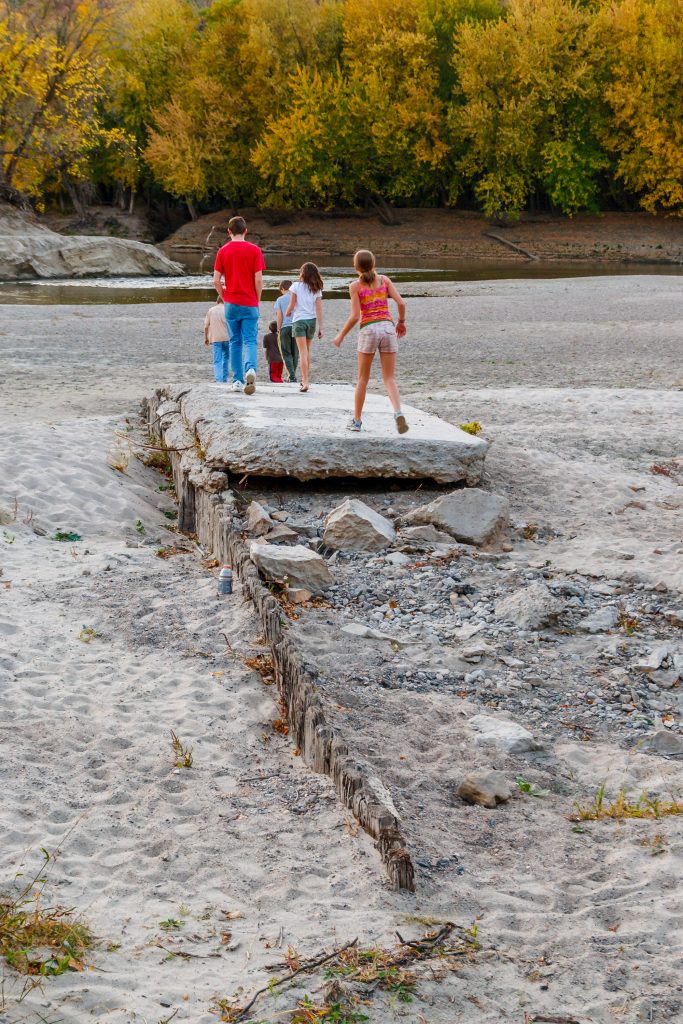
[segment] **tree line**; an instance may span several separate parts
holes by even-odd
[[[29,196],[39,206],[66,192],[77,208],[99,188],[128,193],[151,187],[186,202],[192,212],[209,202],[282,208],[354,206],[369,201],[418,206],[462,205],[492,216],[514,216],[527,209],[548,209],[571,215],[580,210],[635,209],[681,214],[683,202],[683,0],[213,0],[0,0],[0,194]]]

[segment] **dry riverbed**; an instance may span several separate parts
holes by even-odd
[[[15,875],[40,865],[40,846],[63,851],[47,877],[46,901],[76,908],[99,938],[81,972],[68,970],[17,1002],[23,980],[4,967],[7,1021],[149,1021],[217,1021],[216,1006],[242,1005],[268,980],[353,939],[387,948],[453,920],[469,952],[401,966],[411,977],[373,990],[322,965],[277,997],[261,996],[250,1020],[281,1021],[307,995],[316,1003],[363,999],[352,1011],[377,1022],[498,1024],[555,1015],[588,1024],[673,1020],[683,1012],[677,884],[681,873],[681,817],[571,822],[575,801],[588,808],[605,782],[605,795],[683,797],[680,683],[672,679],[680,658],[683,597],[680,283],[673,278],[443,286],[441,297],[412,300],[412,343],[403,347],[401,368],[410,400],[457,423],[477,419],[492,442],[482,486],[509,499],[511,526],[488,547],[411,550],[400,537],[388,553],[335,556],[329,606],[298,609],[290,627],[314,667],[330,717],[389,788],[417,867],[417,894],[391,893],[371,842],[337,804],[331,784],[309,771],[273,723],[280,715],[271,687],[245,663],[264,651],[254,614],[239,592],[219,604],[207,555],[173,532],[173,503],[162,477],[125,453],[138,398],[165,379],[205,379],[209,367],[196,335],[199,307],[4,307],[2,447],[0,458],[0,544],[2,889],[16,889]],[[251,483],[241,493],[318,530],[348,490],[289,488],[275,496]],[[531,585],[547,587],[560,606],[538,629],[522,628],[496,615],[498,601]],[[464,804],[455,791],[465,773],[490,767],[502,771],[513,795],[496,809]],[[530,731],[539,748],[514,753],[479,743],[472,717],[509,718]],[[376,489],[360,496],[390,518],[437,497],[438,490]],[[315,351],[319,378],[350,377],[354,352]],[[169,730],[193,748],[193,768],[175,768]],[[390,640],[342,632],[351,622],[380,631]],[[345,305],[329,302],[328,332],[343,320]],[[596,633],[581,628],[587,617],[613,611]],[[54,541],[57,531],[78,534],[81,540]],[[548,793],[534,797],[516,779]],[[645,662],[664,650],[657,669]]]

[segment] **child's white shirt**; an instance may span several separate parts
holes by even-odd
[[[297,281],[291,285],[289,291],[296,295],[297,301],[292,316],[293,323],[303,320],[317,319],[316,309],[315,305],[317,300],[322,298],[323,291],[312,292],[304,281]]]

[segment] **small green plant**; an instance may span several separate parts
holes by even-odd
[[[605,802],[605,784],[603,783],[599,788],[592,804],[585,807],[575,802],[576,813],[570,816],[569,820],[574,821],[599,820],[606,818],[619,819],[631,818],[642,819],[659,819],[663,817],[683,814],[683,804],[673,798],[667,801],[662,801],[655,797],[648,797],[644,792],[635,802],[627,799],[624,789],[620,791],[612,802]]]
[[[94,628],[84,625],[78,635],[78,639],[85,643],[89,643],[93,640],[100,637],[100,636]]]
[[[58,530],[52,537],[53,541],[74,543],[82,540],[82,536],[75,532]]]
[[[176,519],[178,516],[178,510],[164,510],[163,514],[167,519],[172,520]]]
[[[542,798],[547,796],[550,794],[550,790],[542,788],[537,785],[518,776],[516,782],[520,791],[533,797]]]
[[[460,429],[467,433],[471,435],[476,435],[480,433],[483,429],[482,424],[477,421],[473,421],[471,422],[463,423],[459,424]]]
[[[166,931],[178,930],[184,927],[184,921],[177,919],[170,918],[159,922],[159,927]]]
[[[184,768],[188,769],[192,767],[193,761],[193,752],[191,747],[184,746],[182,742],[175,732],[171,729],[171,744],[174,755],[176,759],[174,763],[176,768]]]
[[[135,524],[135,529],[139,534],[144,535],[146,531],[144,524],[139,518]]]

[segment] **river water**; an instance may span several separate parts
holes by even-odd
[[[0,283],[0,304],[62,304],[66,305],[156,303],[210,301],[216,296],[212,284],[211,257],[205,259],[208,272],[198,273],[198,260],[188,261],[188,275],[175,277],[105,278],[38,280],[15,283]],[[431,282],[457,282],[514,279],[539,279],[629,275],[683,275],[683,266],[659,263],[539,261],[519,263],[501,261],[397,259],[381,266],[382,271],[390,275],[407,297],[411,297],[411,285],[419,285],[419,295],[430,295],[425,285]],[[313,258],[321,269],[325,284],[325,294],[329,297],[346,296],[349,283],[356,277],[346,260],[321,254]],[[268,270],[264,276],[264,300],[275,300],[281,278],[296,278],[298,271],[298,257],[286,254],[267,254]]]

